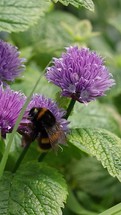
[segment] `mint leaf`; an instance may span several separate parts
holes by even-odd
[[[55,169],[51,168],[44,164],[41,164],[37,162],[31,162],[24,165],[17,171],[15,175],[13,175],[10,173],[5,173],[3,177],[0,182],[0,215],[10,215],[12,214],[17,215],[17,214],[21,215],[25,214],[26,215],[50,215],[62,215],[61,207],[64,207],[63,202],[65,202],[67,194],[67,188],[64,180],[60,174]]]
[[[82,6],[91,11],[94,11],[94,4],[92,0],[53,0],[53,2],[57,3],[58,1],[67,6],[70,4],[71,4],[76,7],[78,7]]]
[[[15,32],[19,31],[23,31],[27,29],[30,26],[36,23],[40,16],[42,16],[44,11],[49,7],[50,3],[50,1],[48,0],[44,1],[46,0],[20,0],[22,1],[14,0],[3,0],[1,1],[0,2],[0,31]]]
[[[121,139],[119,138],[115,135],[106,130],[102,129],[86,129],[82,128],[84,129],[72,129],[69,138],[69,142],[70,142],[80,149],[85,151],[89,154],[96,157],[102,164],[105,169],[106,167],[108,171],[113,177],[117,177],[121,182]]]
[[[56,10],[58,11],[51,11],[47,13],[42,17],[40,19],[36,25],[28,29],[28,31],[16,33],[11,34],[13,41],[14,39],[15,43],[21,47],[25,47],[29,46],[29,48],[33,49],[31,53],[31,49],[29,53],[33,55],[32,56],[36,54],[36,57],[40,63],[41,62],[45,61],[45,56],[44,54],[44,59],[40,60],[43,56],[38,56],[38,53],[44,53],[45,55],[45,49],[47,55],[47,52],[50,56],[51,54],[50,59],[54,56],[58,56],[62,53],[63,47],[65,51],[65,47],[72,45],[79,44],[83,45],[91,38],[97,35],[99,33],[93,31],[90,21],[86,20],[80,20],[76,17],[73,14],[62,11]]]
[[[103,128],[112,132],[119,136],[121,136],[121,122],[120,115],[112,108],[103,104],[101,104],[97,101],[90,103],[86,106],[82,105],[84,104],[76,103],[75,105],[73,113],[69,118],[71,128],[75,128],[73,127],[80,128]]]

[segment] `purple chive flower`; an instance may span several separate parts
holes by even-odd
[[[0,132],[2,137],[4,138],[6,137],[6,133],[10,133],[12,130],[14,126],[22,108],[26,98],[25,97],[22,93],[18,92],[12,90],[8,87],[4,90],[2,86],[0,86]]]
[[[32,98],[29,104],[22,120],[19,127],[18,132],[24,136],[28,137],[28,140],[31,139],[32,128],[31,123],[33,123],[29,120],[28,116],[29,112],[33,107],[40,108],[46,108],[50,110],[54,116],[62,131],[64,131],[65,135],[68,131],[68,126],[69,122],[67,122],[67,120],[63,118],[65,116],[66,112],[65,110],[58,108],[57,104],[52,100],[49,98],[44,97],[43,95],[35,94]]]
[[[20,51],[19,53],[17,47],[13,46],[10,44],[1,40],[0,41],[0,82],[4,82],[2,83],[6,84],[6,82],[10,81],[10,82],[14,80],[15,78],[19,76],[22,71],[23,71],[25,66],[24,67],[23,62],[25,62],[25,59],[23,58],[19,58]]]
[[[111,86],[115,84],[115,83],[111,75],[108,70],[104,64],[103,59],[95,52],[91,51],[87,48],[83,48],[79,49],[78,47],[68,47],[66,53],[62,53],[62,57],[58,59],[54,57],[53,61],[54,65],[48,68],[47,71],[46,78],[51,82],[60,87],[62,91],[62,95],[65,96],[70,97],[82,103],[86,103],[96,99],[96,97],[102,96],[104,95],[106,90],[108,90]]]

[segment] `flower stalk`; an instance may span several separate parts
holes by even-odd
[[[12,172],[15,173],[16,171],[19,167],[24,158],[24,157],[28,150],[31,143],[29,141],[28,145],[27,143],[23,150],[18,159],[14,167]]]
[[[71,99],[70,103],[67,109],[67,112],[65,116],[65,120],[66,118],[67,120],[70,115],[73,109],[76,102],[76,100]]]

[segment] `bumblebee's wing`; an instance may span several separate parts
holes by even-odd
[[[46,127],[46,131],[48,135],[50,142],[50,143],[52,147],[53,148],[57,146],[59,145],[57,144],[65,144],[66,140],[66,137],[64,132],[57,123],[56,125],[54,125],[51,129],[47,129]]]

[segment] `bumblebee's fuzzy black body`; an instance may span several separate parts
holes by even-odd
[[[62,137],[64,142],[65,140],[65,136],[64,132],[60,129],[60,127],[56,122],[56,120],[53,114],[46,108],[38,108],[34,107],[36,108],[32,108],[29,113],[29,118],[31,121],[33,125],[33,131],[31,136],[33,142],[36,138],[39,144],[40,148],[46,150],[56,146],[59,141],[61,141],[61,135]]]

